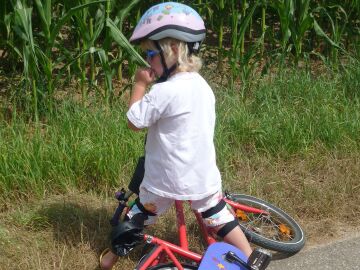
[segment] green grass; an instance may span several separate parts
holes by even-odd
[[[359,150],[360,115],[360,96],[359,85],[360,69],[356,68],[357,77],[349,75],[344,76],[337,74],[315,78],[303,72],[291,71],[285,74],[261,80],[260,82],[246,98],[242,98],[238,92],[228,92],[220,95],[218,110],[219,125],[218,136],[219,144],[224,145],[232,144],[227,148],[248,152],[248,148],[253,148],[256,153],[269,153],[276,156],[286,156],[303,153],[320,144],[330,150],[353,151]]]
[[[218,164],[222,174],[224,189],[253,195],[269,201],[283,209],[296,219],[305,230],[308,244],[318,243],[339,234],[339,230],[356,229],[360,212],[360,163],[359,139],[360,125],[359,91],[360,67],[352,66],[343,71],[314,76],[299,71],[289,71],[279,76],[267,77],[253,83],[253,87],[244,94],[241,89],[225,89],[214,85],[214,91],[217,98],[217,124],[215,138]],[[11,269],[95,269],[99,255],[108,244],[106,239],[110,229],[108,221],[117,203],[112,197],[113,190],[127,185],[138,157],[143,153],[144,133],[134,133],[127,128],[125,102],[120,101],[111,109],[105,109],[95,102],[87,107],[65,99],[54,113],[37,124],[32,122],[23,114],[12,109],[10,115],[7,104],[0,121],[0,267]],[[151,232],[165,239],[174,239],[174,213],[170,211]],[[200,248],[197,227],[187,212],[188,227],[192,246]],[[133,269],[141,248],[117,264],[116,269]]]
[[[354,206],[351,218],[344,220],[351,220],[359,208],[349,200],[358,201],[356,193],[360,187],[358,161],[360,150],[360,93],[359,89],[360,75],[360,68],[354,66],[342,72],[313,76],[301,71],[292,70],[277,76],[262,79],[246,96],[237,90],[218,90],[218,121],[216,139],[218,163],[222,173],[225,188],[254,195],[268,200],[282,207],[300,219],[327,218],[338,215],[343,216],[344,207]]]
[[[67,102],[58,109],[57,115],[49,117],[42,125],[26,122],[22,118],[13,119],[10,123],[2,122],[0,132],[1,139],[0,146],[0,186],[2,198],[12,198],[20,196],[37,197],[45,196],[49,192],[64,192],[68,189],[76,187],[83,190],[95,190],[102,191],[107,190],[112,186],[119,186],[125,181],[132,170],[143,145],[143,134],[138,134],[131,132],[127,129],[124,108],[119,107],[107,112],[97,107],[86,109],[74,103]]]
[[[217,114],[216,145],[219,165],[225,179],[235,174],[237,169],[232,167],[232,163],[242,157],[259,156],[270,156],[286,159],[293,156],[305,155],[323,149],[331,153],[359,153],[360,139],[360,111],[359,92],[360,69],[356,66],[342,72],[314,77],[304,72],[290,71],[281,75],[262,79],[244,96],[239,90],[215,89],[217,97]],[[43,197],[50,193],[65,192],[69,189],[93,190],[99,192],[107,192],[112,188],[124,185],[128,182],[137,159],[143,152],[144,133],[134,133],[126,127],[126,106],[121,101],[108,111],[95,103],[87,108],[74,102],[64,101],[53,115],[49,115],[41,124],[30,122],[21,117],[19,113],[11,121],[0,121],[0,183],[1,199],[28,197]]]

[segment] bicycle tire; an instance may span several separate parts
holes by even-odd
[[[178,268],[172,263],[163,263],[165,264],[161,264],[151,267],[152,268],[148,268],[148,270],[177,270]],[[198,266],[191,265],[187,264],[182,264],[182,265],[184,268],[184,270],[194,270],[198,269]]]
[[[267,249],[283,253],[292,254],[296,253],[304,247],[305,241],[305,235],[299,224],[289,215],[279,208],[265,201],[252,196],[241,194],[228,194],[228,199],[238,203],[267,211],[271,215],[262,215],[251,213],[242,212],[238,218],[240,226],[246,236],[250,242]],[[264,223],[268,225],[264,229],[259,227]],[[271,232],[269,224],[274,228]],[[269,232],[269,236],[265,234]],[[244,214],[247,216],[242,216]]]

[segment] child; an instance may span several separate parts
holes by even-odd
[[[222,199],[221,178],[216,162],[215,149],[213,141],[215,122],[215,100],[213,92],[207,83],[198,73],[201,66],[201,61],[195,54],[205,36],[205,28],[204,23],[198,13],[188,6],[178,3],[167,2],[153,6],[141,18],[129,41],[140,44],[142,49],[147,52],[147,60],[151,67],[137,70],[127,113],[128,126],[135,131],[148,128],[145,156],[145,175],[140,186],[139,203],[133,206],[127,216],[131,223],[140,215],[145,215],[145,224],[154,223],[156,216],[165,212],[172,205],[173,200],[190,200],[192,208],[201,213],[204,223],[220,236],[227,242],[234,245],[243,251],[246,256],[250,256],[252,249],[234,217]],[[101,261],[101,269],[111,269],[118,257],[113,250],[105,254]],[[146,95],[145,90],[153,83],[157,77],[159,78]]]

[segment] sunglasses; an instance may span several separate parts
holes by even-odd
[[[146,50],[146,56],[147,60],[151,60],[157,55],[161,52],[153,50]]]

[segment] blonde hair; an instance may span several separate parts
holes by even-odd
[[[159,40],[159,44],[164,54],[167,64],[170,62],[176,62],[178,65],[176,71],[179,72],[197,72],[201,69],[202,65],[202,60],[198,56],[189,53],[189,49],[186,42],[171,38],[167,38]],[[144,49],[150,49],[155,50],[157,49],[154,44],[154,41],[146,40],[141,43],[141,47]],[[177,60],[171,47],[172,45],[176,45],[178,49],[178,55]]]

